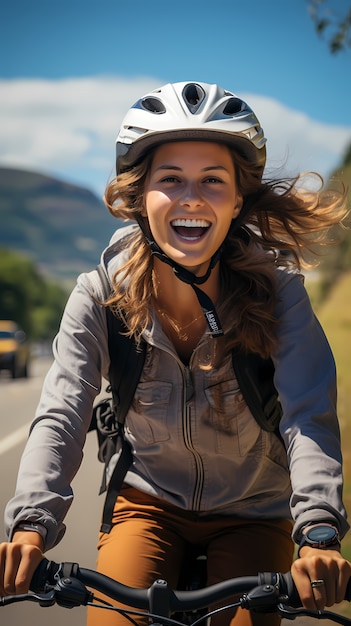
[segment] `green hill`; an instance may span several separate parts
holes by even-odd
[[[6,247],[28,255],[47,274],[62,279],[71,280],[80,272],[92,268],[99,260],[101,252],[108,242],[114,230],[122,225],[121,221],[115,219],[111,216],[101,200],[89,190],[34,172],[8,168],[0,168],[0,247]]]
[[[350,417],[351,405],[350,383],[351,357],[350,347],[351,343],[351,270],[339,276],[329,294],[328,298],[321,306],[317,312],[333,351],[337,366],[338,378],[338,412],[341,430],[342,449],[344,461],[344,478],[345,482],[344,499],[350,522],[351,514],[351,425]],[[342,552],[346,559],[351,559],[351,531],[344,538]],[[334,606],[332,609],[351,618],[351,607],[349,602],[345,602],[340,605]]]
[[[328,298],[323,304],[318,312],[318,316],[323,326],[333,351],[337,366],[338,380],[338,411],[341,429],[345,477],[345,503],[350,515],[351,509],[351,424],[350,420],[351,402],[350,387],[351,353],[350,349],[351,341],[351,270],[339,277],[330,293]],[[348,558],[351,559],[351,533],[349,533],[347,542]]]

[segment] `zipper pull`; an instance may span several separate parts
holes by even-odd
[[[189,402],[193,396],[194,392],[194,390],[191,373],[189,366],[184,368],[185,374],[185,398],[186,402]]]

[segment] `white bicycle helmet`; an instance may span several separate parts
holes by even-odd
[[[140,161],[148,150],[165,142],[190,140],[218,141],[234,148],[263,174],[266,158],[265,139],[263,131],[257,118],[249,106],[232,92],[227,91],[216,85],[191,82],[182,82],[173,84],[168,84],[144,96],[134,104],[124,118],[116,143],[116,165],[117,175],[127,170]],[[193,288],[204,313],[211,334],[214,338],[224,333],[213,302],[200,287],[208,279],[222,252],[222,245],[211,258],[207,271],[203,276],[197,276],[168,257],[154,240],[147,220],[140,215],[136,215],[136,219],[154,255],[163,262],[171,266],[176,276]],[[240,217],[233,220],[231,229],[238,228],[244,219],[248,207],[243,206]]]
[[[216,85],[197,82],[181,82],[172,84],[168,84],[145,95],[133,105],[124,118],[116,143],[116,168],[118,174],[130,168],[140,160],[147,150],[167,141],[202,140],[223,142],[229,146],[235,147],[246,159],[264,169],[266,158],[265,139],[263,130],[255,114],[247,104],[233,93]]]

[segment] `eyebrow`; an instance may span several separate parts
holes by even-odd
[[[181,170],[183,169],[179,167],[174,165],[169,165],[165,164],[160,166],[154,171],[165,170],[183,171]],[[201,171],[219,170],[228,171],[226,167],[218,165],[214,165],[212,166],[208,166],[204,167]]]

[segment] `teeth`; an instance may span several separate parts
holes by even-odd
[[[205,228],[209,227],[210,223],[205,220],[201,219],[191,219],[187,218],[189,219],[177,219],[172,221],[172,226],[175,227],[189,227]]]

